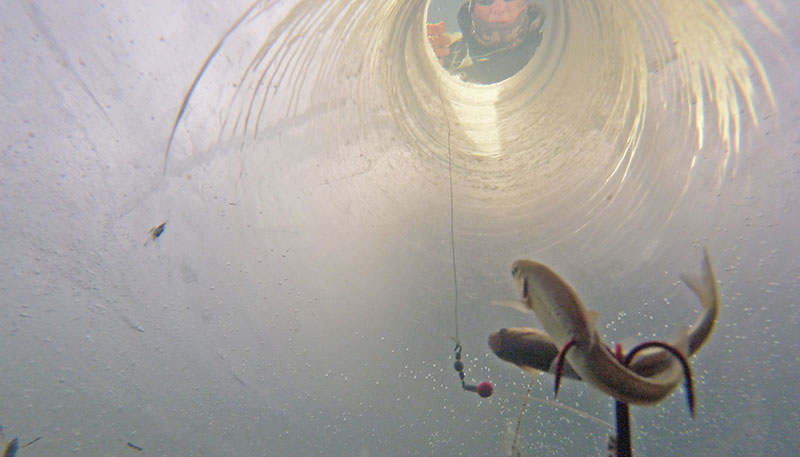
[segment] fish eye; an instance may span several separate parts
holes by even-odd
[[[519,272],[519,268],[518,266],[514,266],[512,269],[512,276],[516,276]]]

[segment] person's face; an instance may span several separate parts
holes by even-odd
[[[524,0],[474,0],[474,9],[473,13],[475,18],[490,23],[508,23],[514,21],[521,13],[525,11],[527,6]]]

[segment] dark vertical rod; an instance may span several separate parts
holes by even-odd
[[[616,417],[617,440],[616,444],[617,448],[617,457],[632,457],[633,453],[632,452],[630,426],[630,419],[629,406],[626,402],[616,401],[616,409],[615,407]]]

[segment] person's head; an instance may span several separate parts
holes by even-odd
[[[528,8],[525,0],[471,0],[471,11],[475,19],[487,23],[510,23],[514,21]]]
[[[522,41],[527,30],[528,20],[526,0],[470,0],[469,8],[472,18],[474,35],[478,42],[485,46],[513,46]]]

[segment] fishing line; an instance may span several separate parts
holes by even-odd
[[[543,398],[538,397],[531,395],[533,389],[529,389],[525,395],[521,394],[503,391],[499,390],[495,392],[496,396],[532,402],[574,414],[582,418],[609,429],[612,430],[616,427],[609,422],[593,415],[562,403],[557,402]],[[530,383],[533,385],[535,381],[535,376]]]
[[[517,457],[522,455],[519,446],[519,439],[522,422],[526,411],[531,401],[575,414],[582,418],[611,429],[615,428],[612,424],[588,413],[566,405],[558,403],[554,401],[536,397],[532,395],[532,391],[538,376],[531,376],[531,380],[528,386],[527,391],[523,398],[523,402],[520,408],[519,416],[516,422],[513,442],[511,448],[511,457]],[[502,392],[498,390],[497,395],[512,398],[516,398],[523,397],[519,394]]]
[[[519,434],[523,417],[531,398],[531,394],[535,381],[535,377],[531,376],[531,381],[528,387],[525,399],[521,406],[519,416],[516,425],[515,431],[514,438],[511,450],[511,455],[514,456],[520,453],[518,448]]]
[[[452,148],[451,144],[452,130],[448,113],[442,95],[442,80],[446,71],[441,71],[437,87],[441,107],[447,126],[447,148],[450,226],[450,232],[453,284],[454,288],[453,299],[453,308],[455,336],[450,338],[455,342],[455,357],[454,368],[458,373],[463,390],[477,393],[484,398],[491,396],[494,392],[492,384],[486,380],[476,385],[466,384],[465,380],[464,365],[462,361],[462,348],[459,336],[459,319],[458,310],[459,304],[455,233],[455,220]],[[519,455],[518,443],[522,420],[525,412],[531,401],[574,414],[585,419],[609,428],[613,428],[612,424],[592,415],[574,408],[553,401],[532,396],[532,391],[535,381],[533,376],[524,398],[516,425],[512,450],[512,456]],[[519,394],[503,392],[498,392],[500,396],[519,398]]]
[[[450,120],[446,110],[441,90],[442,79],[444,75],[444,70],[440,75],[438,86],[438,92],[441,106],[447,125],[448,178],[449,188],[450,232],[454,292],[453,306],[455,329],[455,337],[450,337],[455,341],[454,354],[455,358],[454,367],[458,374],[463,389],[467,391],[474,392],[483,398],[491,396],[493,392],[493,387],[491,383],[487,381],[483,381],[477,385],[466,384],[465,380],[464,365],[461,359],[463,349],[460,342],[459,335],[458,298],[458,289],[455,236],[454,231],[454,198],[452,164],[451,135],[451,129]]]
[[[447,124],[447,140],[448,162],[449,192],[450,230],[453,280],[454,288],[454,309],[455,337],[456,343],[459,344],[458,300],[458,289],[456,255],[454,229],[454,200],[451,145],[451,129],[449,117],[447,113],[441,91],[441,85],[444,72],[441,72],[439,80],[438,89],[441,107]]]

